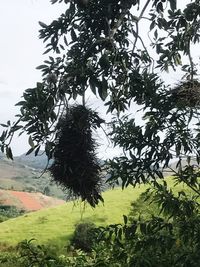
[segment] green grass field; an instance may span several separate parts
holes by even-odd
[[[14,246],[22,240],[36,239],[38,244],[44,244],[62,248],[69,243],[69,240],[73,233],[76,224],[82,221],[88,221],[92,222],[97,226],[103,226],[117,223],[121,223],[123,219],[123,215],[130,215],[131,203],[136,201],[132,209],[132,216],[138,216],[143,215],[143,217],[150,216],[151,211],[153,212],[157,210],[156,206],[150,207],[148,203],[144,202],[141,198],[138,199],[141,193],[148,187],[143,185],[142,186],[134,188],[130,186],[123,191],[119,188],[103,193],[104,204],[100,203],[94,210],[88,205],[84,206],[82,202],[67,202],[66,204],[52,208],[45,209],[35,212],[29,213],[13,219],[10,219],[0,224],[0,248],[6,246]],[[173,179],[167,178],[168,187],[173,188],[174,193],[180,190],[186,190],[188,193],[192,191],[185,188],[180,184],[176,187],[174,187]]]
[[[25,239],[35,238],[39,244],[56,244],[55,246],[62,247],[66,245],[74,230],[75,225],[81,221],[89,221],[94,222],[97,226],[123,222],[122,221],[123,214],[125,215],[129,213],[131,202],[136,200],[144,190],[145,186],[135,188],[129,187],[123,191],[120,189],[116,189],[108,191],[103,194],[104,200],[104,204],[100,203],[94,210],[88,204],[84,207],[83,203],[77,202],[69,202],[61,206],[42,210],[23,215],[23,216],[3,222],[0,227],[0,243],[14,246],[19,242]]]

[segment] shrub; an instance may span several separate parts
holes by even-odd
[[[84,222],[77,224],[75,228],[74,234],[72,238],[71,243],[76,249],[80,249],[86,252],[90,252],[92,248],[92,246],[94,242],[94,233],[95,225],[91,222]]]
[[[24,212],[23,210],[18,210],[15,206],[5,205],[0,205],[0,222],[2,222],[11,218],[14,218],[19,216],[25,213]]]
[[[33,239],[29,240],[25,240],[19,243],[18,246],[18,254],[19,252],[18,262],[20,262],[22,267],[66,267],[71,265],[67,264],[70,262],[69,261],[64,255],[59,256],[51,250],[51,247],[41,246],[33,242],[35,240]]]
[[[12,266],[19,267],[17,266],[22,267],[22,266],[19,259],[17,254],[16,252],[12,252],[0,251],[0,266],[5,267],[10,267]]]

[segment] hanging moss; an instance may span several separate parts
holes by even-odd
[[[76,105],[69,108],[64,116],[59,121],[57,128],[58,129],[55,143],[54,160],[53,164],[48,168],[54,180],[63,187],[67,189],[76,197],[80,197],[84,201],[86,200],[93,207],[98,204],[99,200],[103,201],[100,192],[100,187],[101,181],[100,177],[101,173],[101,168],[96,156],[95,150],[97,145],[92,136],[92,129],[98,128],[103,121],[98,115],[97,113],[81,105]]]
[[[190,80],[181,82],[172,90],[171,95],[172,101],[175,102],[176,106],[180,108],[188,107],[193,108],[199,107],[200,105],[200,83],[196,80]]]

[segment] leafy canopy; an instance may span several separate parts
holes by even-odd
[[[25,132],[29,135],[30,150],[26,153],[34,152],[37,156],[41,146],[45,146],[45,151],[49,159],[53,158],[56,143],[57,125],[59,119],[68,107],[81,95],[84,101],[85,91],[90,91],[102,100],[107,107],[107,113],[117,114],[112,122],[110,136],[114,144],[122,148],[125,156],[115,158],[108,161],[111,180],[115,183],[122,178],[122,187],[148,181],[157,177],[163,178],[162,168],[169,166],[170,160],[174,157],[179,158],[179,171],[174,170],[177,177],[194,188],[198,191],[199,187],[198,180],[194,166],[189,163],[192,155],[199,164],[199,124],[198,120],[199,96],[199,83],[196,78],[198,73],[197,64],[193,61],[192,46],[199,43],[199,23],[200,5],[198,0],[190,1],[181,9],[177,8],[177,0],[149,0],[145,1],[133,0],[92,0],[61,1],[55,0],[51,3],[66,2],[66,9],[61,16],[48,25],[39,21],[41,28],[39,37],[44,41],[46,47],[45,54],[49,55],[42,65],[37,68],[42,72],[43,80],[37,83],[36,87],[25,90],[21,101],[17,104],[20,108],[17,121],[13,123],[2,124],[5,129],[0,136],[1,150],[6,153],[8,157],[13,158],[10,143],[15,133],[21,134]],[[160,73],[177,69],[181,67],[185,78],[176,88],[172,88],[160,80]],[[135,103],[142,109],[144,125],[138,125],[132,115],[127,115]],[[180,167],[182,157],[188,157],[188,165],[186,169]],[[190,174],[190,179],[186,178]]]
[[[124,216],[124,226],[114,225],[100,231],[102,237],[105,232],[105,239],[98,243],[93,256],[82,258],[87,266],[87,259],[94,267],[101,263],[105,266],[140,266],[199,266],[199,249],[200,245],[199,234],[199,207],[200,185],[199,181],[200,143],[200,124],[199,120],[200,86],[198,79],[198,66],[193,54],[193,47],[199,45],[200,37],[200,0],[185,1],[180,9],[178,5],[181,1],[171,0],[64,0],[51,0],[52,4],[65,2],[66,8],[61,16],[48,25],[41,21],[40,38],[45,42],[47,58],[38,68],[42,72],[43,80],[25,91],[21,100],[17,105],[21,108],[15,123],[1,124],[5,128],[0,137],[1,150],[12,159],[11,141],[16,132],[29,134],[30,149],[27,153],[33,152],[37,155],[41,147],[45,145],[45,151],[49,159],[54,158],[58,129],[57,125],[59,120],[80,95],[85,106],[85,93],[89,92],[100,98],[113,118],[109,123],[111,127],[109,134],[113,144],[123,149],[124,155],[107,160],[107,169],[110,176],[109,181],[114,184],[122,182],[122,187],[151,182],[154,188],[152,194],[152,202],[157,204],[163,216],[143,221],[133,221],[128,225],[128,219]],[[175,195],[164,180],[162,184],[157,178],[163,178],[163,172],[165,168],[173,173],[176,184],[182,183],[191,190],[192,194],[187,194],[181,190]],[[183,72],[183,79],[175,86],[171,86],[161,79],[161,73],[178,70]],[[136,103],[143,112],[143,125],[138,124],[131,111]],[[174,158],[178,159],[176,166],[171,168],[170,161]],[[184,158],[186,163],[182,164]]]

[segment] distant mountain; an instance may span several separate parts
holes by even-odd
[[[5,153],[4,155],[1,151],[0,154],[0,159],[6,158],[5,157]]]
[[[0,153],[0,189],[13,190],[31,192],[38,192],[45,193],[46,195],[64,199],[69,199],[69,195],[67,191],[68,190],[64,191],[53,181],[48,172],[47,172],[41,176],[42,172],[46,167],[48,162],[47,159],[46,154],[41,152],[40,155],[35,157],[34,153],[28,154],[30,155],[22,154],[21,156],[15,157],[13,161],[7,159],[4,155]],[[106,173],[102,181],[102,185],[101,187],[103,191],[107,190],[110,186],[105,183],[106,177]],[[100,161],[100,164],[103,164],[103,161]]]
[[[180,163],[179,161],[180,160],[176,159],[172,162],[171,163],[170,165],[169,163],[169,168],[166,168],[165,171],[168,175],[173,175],[174,173],[174,171],[178,171],[180,167],[180,164],[178,164],[178,162]],[[188,165],[188,160],[186,158],[182,158],[181,162],[181,167],[183,170],[186,166],[190,165],[196,167],[200,168],[199,167],[199,166],[195,158],[191,157],[190,163]]]
[[[44,151],[43,151],[37,156],[36,157],[34,153],[28,154],[30,155],[23,154],[20,156],[14,158],[15,161],[19,163],[23,164],[32,168],[41,170],[45,169],[48,163],[47,157]]]
[[[19,157],[14,158],[14,161],[8,159],[2,155],[0,155],[0,189],[15,190],[19,191],[34,192],[39,192],[44,193],[47,195],[60,198],[65,199],[67,198],[67,194],[61,188],[57,186],[55,182],[53,182],[48,172],[41,176],[42,172],[46,165],[47,161],[44,156],[39,156],[36,158],[29,157],[29,155],[27,159],[24,155]]]

